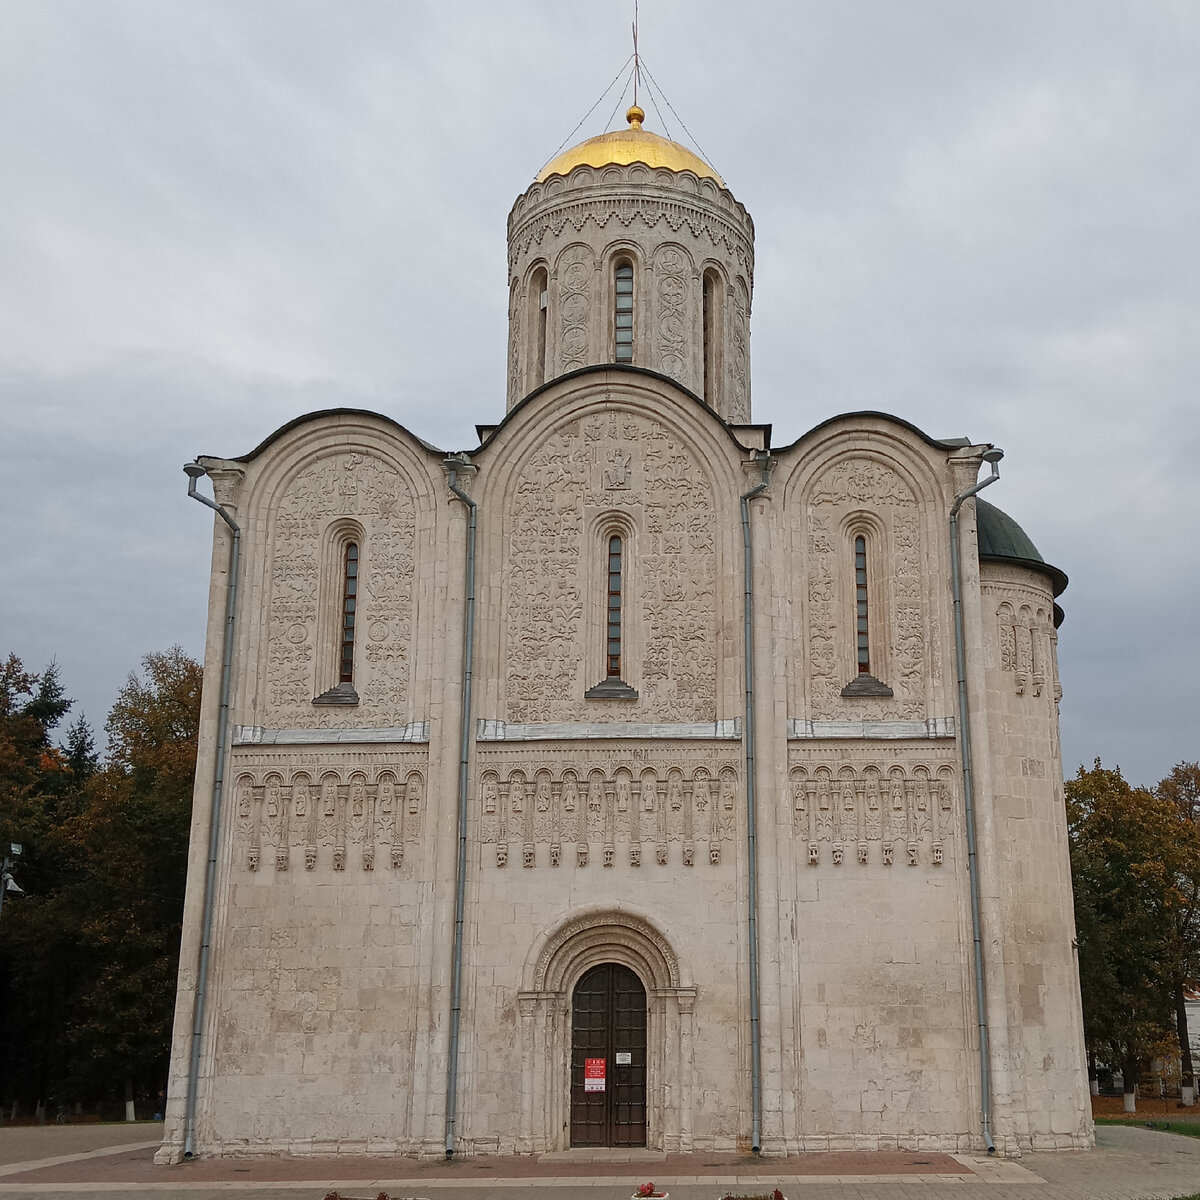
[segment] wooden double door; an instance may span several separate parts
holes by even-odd
[[[572,1004],[571,1101],[571,1146],[628,1147],[646,1146],[646,990],[633,970],[608,962],[587,970],[574,990]]]

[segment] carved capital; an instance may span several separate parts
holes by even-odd
[[[215,500],[236,515],[238,498],[242,482],[245,476],[245,468],[242,464],[227,460],[202,456],[197,460],[205,468],[212,483]]]

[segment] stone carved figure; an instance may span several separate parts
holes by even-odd
[[[516,722],[588,721],[594,718],[594,703],[583,699],[599,666],[578,652],[588,641],[588,623],[605,601],[595,588],[585,596],[585,585],[603,558],[602,538],[583,522],[584,511],[619,508],[636,541],[636,555],[626,556],[626,569],[635,574],[641,615],[638,696],[630,705],[630,719],[694,721],[715,719],[718,652],[717,571],[713,532],[717,512],[709,469],[701,457],[662,423],[641,413],[618,411],[615,397],[611,413],[566,421],[538,443],[516,478],[505,543],[506,628],[504,633],[507,719]]]
[[[847,454],[821,470],[806,489],[808,508],[803,535],[805,575],[809,581],[805,636],[809,654],[809,708],[814,719],[916,719],[925,716],[925,685],[933,664],[927,662],[927,614],[922,582],[924,566],[920,520],[912,488],[891,465],[863,454]],[[851,534],[833,534],[865,509],[882,528],[867,535],[868,556],[886,563],[880,577],[887,581],[873,602],[873,611],[886,611],[880,622],[890,626],[890,645],[882,640],[878,622],[871,645],[871,674],[893,689],[894,697],[842,697],[842,690],[856,675],[854,627],[849,620],[853,599]]]
[[[263,687],[275,721],[288,728],[355,724],[355,707],[313,709],[312,696],[335,682],[321,674],[322,664],[332,661],[333,647],[318,647],[322,560],[328,551],[321,524],[331,514],[339,517],[348,538],[360,544],[359,622],[364,632],[361,673],[369,676],[374,718],[382,724],[402,724],[407,718],[416,525],[415,500],[411,483],[393,464],[370,452],[348,454],[333,450],[307,463],[286,483],[276,503],[265,617],[267,647]]]

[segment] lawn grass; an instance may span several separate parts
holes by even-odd
[[[1156,1130],[1194,1138],[1200,1138],[1200,1126],[1193,1122],[1158,1119],[1150,1120],[1140,1119],[1134,1114],[1128,1118],[1104,1117],[1093,1118],[1096,1125],[1115,1126],[1129,1126]],[[1180,1200],[1200,1200],[1200,1193],[1195,1196],[1180,1198]]]

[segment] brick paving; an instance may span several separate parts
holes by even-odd
[[[54,1149],[36,1162],[21,1156],[9,1129],[0,1131],[0,1198],[72,1200],[117,1195],[146,1200],[186,1197],[190,1200],[224,1200],[233,1192],[251,1192],[257,1200],[320,1200],[334,1188],[347,1199],[374,1200],[382,1190],[394,1200],[508,1200],[579,1195],[589,1200],[625,1200],[639,1181],[652,1179],[676,1200],[715,1200],[725,1190],[760,1191],[780,1187],[791,1200],[1053,1200],[1163,1200],[1200,1191],[1200,1140],[1135,1128],[1100,1127],[1096,1151],[1029,1154],[1018,1161],[924,1153],[813,1154],[780,1160],[713,1154],[650,1157],[634,1162],[520,1158],[464,1160],[450,1164],[392,1157],[331,1159],[289,1158],[200,1160],[174,1168],[154,1168],[150,1144],[132,1151],[115,1142],[96,1147],[96,1133],[82,1150],[67,1129],[39,1131],[38,1149]],[[145,1138],[152,1128],[133,1126],[108,1136]]]

